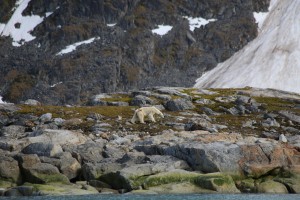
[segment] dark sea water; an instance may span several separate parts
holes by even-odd
[[[295,200],[300,199],[300,195],[294,194],[285,195],[275,194],[218,194],[200,194],[178,195],[171,194],[159,195],[131,195],[133,194],[128,195],[94,195],[72,196],[48,196],[26,197],[20,197],[0,198],[1,199],[7,199],[30,200],[79,200],[83,199],[92,200],[163,200],[167,199],[174,200],[269,200],[267,199],[274,200]]]

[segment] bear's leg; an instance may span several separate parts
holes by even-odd
[[[134,124],[135,124],[136,119],[137,121],[137,117],[136,114],[137,116],[136,112],[135,112],[131,120],[131,123]]]
[[[144,120],[144,113],[142,112],[137,112],[137,116],[140,122],[140,123],[144,124],[145,123]]]
[[[152,122],[156,122],[153,115],[155,115],[150,113],[148,116],[149,118]]]

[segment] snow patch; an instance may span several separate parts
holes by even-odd
[[[52,88],[56,87],[58,85],[63,83],[64,82],[60,82],[56,83],[50,86]]]
[[[96,40],[100,39],[100,37],[93,37],[95,38],[91,38],[87,40],[75,43],[67,46],[67,47],[56,54],[58,56],[69,53],[76,50],[77,47],[82,45],[85,44],[89,44],[95,41]]]
[[[116,25],[116,23],[111,23],[113,24],[107,24],[108,27],[112,27]]]
[[[158,28],[152,30],[152,33],[158,34],[158,35],[162,36],[168,33],[173,27],[168,25],[158,25]]]
[[[270,13],[268,14],[256,39],[255,39],[223,63],[218,64],[214,69],[206,73],[196,81],[195,87],[200,88],[242,88],[247,86],[261,88],[270,88],[300,93],[300,42],[299,38],[300,30],[300,1],[292,1],[272,0]]]
[[[0,104],[6,103],[8,102],[4,102],[2,99],[4,97],[0,96]]]
[[[258,29],[261,30],[263,24],[269,12],[254,12],[253,14],[257,24],[258,24]]]
[[[25,16],[22,15],[22,12],[26,9],[28,5],[31,0],[18,0],[15,5],[14,12],[7,24],[0,24],[0,36],[10,36],[13,40],[13,41],[12,45],[17,47],[22,45],[26,42],[27,42],[31,41],[37,38],[30,34],[30,33],[36,26],[43,22],[44,18],[37,15]],[[49,12],[48,12],[44,15],[47,17],[51,15],[53,13]]]
[[[207,19],[209,20],[199,17],[196,18],[185,16],[182,17],[186,19],[189,21],[190,32],[191,30],[192,32],[196,29],[194,28],[201,28],[199,27],[204,26],[211,22],[217,21],[217,19]]]

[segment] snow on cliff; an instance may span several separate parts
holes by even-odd
[[[257,38],[245,46],[245,47],[223,63],[221,63],[214,69],[206,73],[201,77],[197,79],[194,87],[201,88],[238,88],[248,86],[262,88],[271,88],[300,93],[300,12],[300,0],[272,0],[269,13],[265,19]]]
[[[12,17],[10,19],[7,23],[8,24],[1,24],[0,22],[0,36],[9,36],[14,39],[12,45],[17,47],[22,45],[26,42],[27,42],[32,40],[36,38],[30,34],[31,31],[38,25],[43,22],[44,19],[52,14],[52,12],[49,12],[45,13],[45,17],[41,17],[37,15],[24,16],[22,15],[23,11],[27,8],[28,5],[31,0],[18,0],[16,3],[16,7],[14,8]]]
[[[95,37],[97,38],[93,37],[95,38],[91,38],[87,40],[79,42],[69,45],[64,49],[57,53],[56,56],[60,56],[64,54],[70,53],[76,50],[77,47],[85,44],[89,44],[95,41],[96,40],[100,39],[100,37]]]

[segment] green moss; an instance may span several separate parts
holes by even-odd
[[[181,90],[181,92],[188,95],[192,97],[193,99],[194,100],[197,93],[197,89],[195,88],[188,88]]]
[[[190,182],[194,182],[196,178],[197,178],[202,174],[200,174],[193,172],[165,172],[167,173],[163,173],[155,175],[150,176],[145,180],[144,185],[147,187],[151,187],[166,184],[171,183]]]
[[[9,188],[15,186],[17,185],[9,181],[5,180],[0,180],[0,188]]]
[[[33,114],[39,116],[46,113],[52,113],[53,117],[60,117],[65,119],[78,118],[85,119],[89,114],[93,113],[97,113],[105,116],[111,118],[115,118],[119,115],[124,117],[128,117],[132,115],[133,111],[132,110],[133,107],[125,106],[95,106],[75,107],[53,106],[36,106],[24,105],[20,105],[18,106],[22,109],[17,112],[23,114]]]
[[[140,176],[142,177],[132,178],[131,180],[131,184],[133,188],[138,188],[143,185],[146,180],[148,177],[149,176]]]
[[[262,103],[264,108],[265,109],[271,112],[273,111],[288,110],[292,110],[292,109],[295,105],[296,104],[286,99],[271,97],[253,97],[258,103]]]
[[[57,183],[70,184],[69,179],[65,176],[61,174],[55,174],[51,175],[47,174],[37,174],[35,175],[45,183]]]
[[[220,192],[235,192],[233,193],[239,192],[237,188],[236,189],[235,184],[231,176],[219,173],[213,173],[211,174],[205,174],[201,176],[200,176],[195,180],[195,184],[206,189],[212,190]]]
[[[34,190],[34,191],[38,191],[42,193],[44,195],[82,195],[93,194],[97,194],[98,192],[79,189],[78,186],[70,185],[72,184],[67,185],[63,185],[59,183],[43,184],[36,184],[26,183],[23,185],[28,186],[33,186]]]

